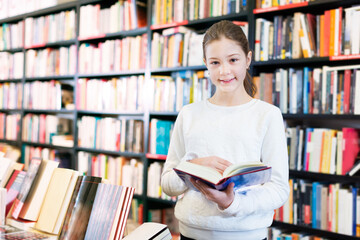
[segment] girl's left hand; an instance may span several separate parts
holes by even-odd
[[[226,189],[222,191],[217,190],[212,188],[198,180],[191,178],[191,182],[207,199],[216,203],[220,209],[224,210],[230,206],[234,199],[234,190],[233,192],[234,187],[234,183],[230,183]]]

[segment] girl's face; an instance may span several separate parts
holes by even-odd
[[[239,94],[245,91],[243,84],[246,74],[246,70],[249,66],[251,62],[251,51],[246,55],[238,43],[223,36],[220,40],[216,40],[209,43],[206,47],[205,52],[206,56],[205,63],[209,71],[211,81],[216,87],[216,93],[236,94],[239,93]]]

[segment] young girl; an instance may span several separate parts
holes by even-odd
[[[282,115],[278,108],[265,102],[253,98],[256,89],[247,71],[251,62],[252,53],[245,35],[240,27],[229,21],[222,21],[215,24],[207,30],[203,40],[203,49],[204,61],[208,69],[211,81],[216,87],[215,94],[208,100],[184,106],[177,118],[172,136],[167,159],[162,176],[162,191],[171,196],[185,195],[177,201],[175,208],[175,215],[179,222],[179,227],[182,239],[219,239],[224,240],[237,239],[266,239],[267,231],[273,220],[274,210],[282,206],[287,199],[289,194],[288,177],[288,161],[284,127]],[[232,183],[223,192],[213,189],[197,181],[192,181],[199,191],[195,191],[185,185],[173,170],[182,160],[211,167],[222,173],[224,169],[234,163],[240,163],[250,161],[261,161],[268,166],[272,166],[272,174],[270,182],[252,188],[245,192],[234,192]]]

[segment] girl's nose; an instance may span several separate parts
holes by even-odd
[[[230,69],[228,65],[229,64],[223,64],[220,69],[220,74],[222,75],[226,75],[230,73]]]

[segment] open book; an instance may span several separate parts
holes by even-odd
[[[190,178],[198,179],[202,181],[208,185],[218,190],[223,190],[232,182],[236,183],[234,189],[237,189],[254,185],[262,184],[270,180],[271,176],[271,167],[269,167],[260,162],[248,162],[240,164],[234,164],[225,169],[222,175],[219,172],[212,168],[192,163],[187,161],[182,161],[174,170],[183,181],[189,186],[195,188],[190,181]]]

